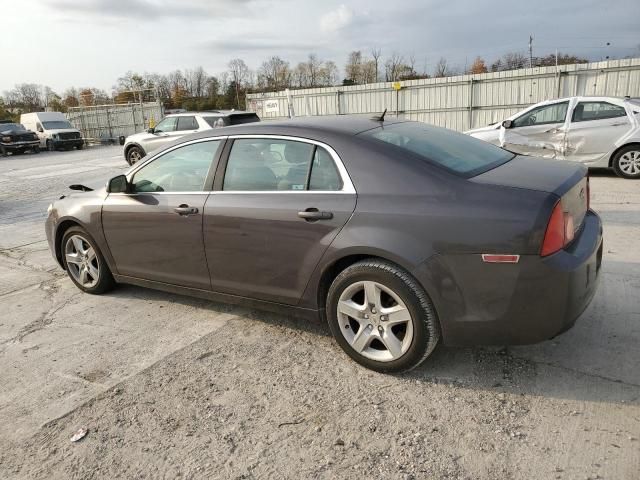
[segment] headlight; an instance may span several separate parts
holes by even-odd
[[[12,140],[13,139],[9,136],[3,136],[2,138],[2,142],[11,142]]]

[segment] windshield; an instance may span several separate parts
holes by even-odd
[[[508,161],[514,157],[513,153],[469,136],[447,129],[416,122],[408,122],[384,126],[364,132],[361,134],[395,146],[402,150],[409,151],[418,155],[426,160],[436,164],[464,177],[469,177],[477,175]]]
[[[24,126],[20,124],[13,123],[10,123],[6,124],[0,124],[0,131],[19,130],[25,130]]]
[[[42,122],[42,124],[45,130],[59,129],[72,129],[74,128],[69,122],[65,121],[46,121]]]

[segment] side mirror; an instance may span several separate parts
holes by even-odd
[[[147,133],[153,134],[154,132],[155,134],[155,128],[152,127],[152,128],[147,129]]]
[[[513,121],[511,120],[506,120],[502,122],[502,128],[503,126],[506,130],[507,129],[513,128]]]
[[[110,193],[127,193],[129,190],[129,185],[127,179],[125,175],[119,175],[108,181],[107,191]]]
[[[44,131],[42,126],[38,126],[37,129],[37,130],[39,133],[43,133]]]

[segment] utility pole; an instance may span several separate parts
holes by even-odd
[[[530,62],[529,67],[532,68],[533,57],[532,53],[533,39],[532,35],[530,35],[529,40],[529,52]]]

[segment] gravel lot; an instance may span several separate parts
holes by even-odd
[[[406,376],[374,374],[350,361],[333,342],[325,325],[127,286],[100,298],[80,293],[55,264],[48,251],[43,228],[46,206],[72,183],[101,184],[126,168],[120,147],[100,147],[78,152],[55,152],[0,159],[0,429],[0,478],[293,478],[638,479],[640,465],[640,182],[622,180],[605,171],[592,174],[592,203],[605,222],[605,252],[602,283],[593,303],[574,329],[553,340],[531,347],[458,349],[439,347],[430,360]],[[85,439],[71,444],[70,437],[81,427],[89,429]]]

